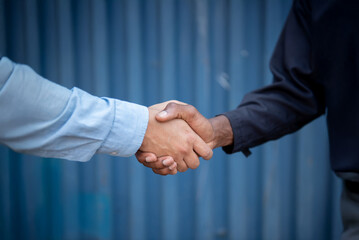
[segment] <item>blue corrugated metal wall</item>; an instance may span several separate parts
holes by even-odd
[[[295,134],[254,149],[251,157],[247,159],[240,154],[227,156],[219,149],[215,151],[214,158],[208,162],[203,161],[197,170],[167,177],[156,176],[133,158],[121,159],[103,156],[94,158],[87,164],[54,159],[42,159],[15,153],[4,147],[0,147],[0,239],[234,239],[338,239],[341,229],[339,210],[340,183],[330,171],[325,119],[321,118]],[[177,99],[194,105],[207,117],[235,108],[245,93],[272,81],[268,66],[269,59],[291,4],[290,0],[142,0],[103,1],[99,0],[25,0],[0,0],[0,51],[15,61],[28,64],[45,77],[68,87],[77,86],[95,95],[113,97],[148,105],[171,99]]]

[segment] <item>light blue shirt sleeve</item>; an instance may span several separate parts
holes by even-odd
[[[141,145],[147,128],[149,114],[146,107],[132,103],[104,97],[100,98],[91,95],[77,88],[67,89],[43,78],[26,65],[15,64],[6,57],[2,57],[0,61],[0,142],[18,152],[44,157],[65,159],[79,161],[88,161],[95,153],[107,154],[126,157],[135,154]]]

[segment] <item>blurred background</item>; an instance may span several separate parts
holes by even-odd
[[[0,146],[0,239],[178,239],[292,239],[338,239],[341,231],[339,208],[340,182],[330,170],[326,124],[324,116],[294,134],[253,149],[253,154],[247,159],[240,153],[229,156],[217,148],[211,161],[202,160],[199,169],[167,177],[157,176],[137,162],[135,158],[120,158],[97,156],[85,163],[54,159],[44,159],[15,153],[4,146]],[[291,5],[291,0],[78,0],[0,0],[0,52],[14,61],[29,65],[46,78],[70,88],[77,86],[95,95],[117,98],[148,106],[165,100],[176,99],[192,104],[208,117],[233,109],[239,104],[245,93],[270,83],[269,60]]]

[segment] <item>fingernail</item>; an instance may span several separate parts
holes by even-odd
[[[170,165],[172,161],[170,160],[172,159],[166,158],[168,159],[163,160],[163,164],[166,166]]]
[[[145,161],[148,162],[153,162],[151,156],[150,158],[149,156],[145,158]]]
[[[167,114],[167,111],[162,111],[157,115],[162,118],[167,116],[168,112]]]
[[[173,164],[167,168],[169,168],[169,170],[173,171],[174,170],[176,166]]]

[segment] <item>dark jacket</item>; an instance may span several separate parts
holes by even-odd
[[[228,153],[242,151],[246,153],[247,149],[295,131],[327,111],[327,118],[332,168],[337,172],[359,172],[359,31],[359,0],[300,0],[294,2],[285,25],[275,49],[270,64],[274,79],[271,85],[247,94],[238,108],[224,114],[229,118],[234,134],[234,144],[223,149]]]

